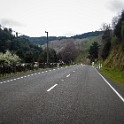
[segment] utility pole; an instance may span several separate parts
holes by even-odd
[[[45,33],[47,33],[47,65],[49,62],[49,55],[48,42],[48,32],[46,30]]]

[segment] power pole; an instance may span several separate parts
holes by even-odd
[[[48,42],[48,32],[46,30],[45,33],[47,33],[47,65],[49,62],[49,55]]]

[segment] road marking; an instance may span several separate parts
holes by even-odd
[[[69,74],[65,77],[69,77],[71,75]]]
[[[30,74],[26,76],[21,77],[9,80],[1,82],[0,83],[1,84],[9,82],[18,80],[28,77],[32,76],[43,73],[47,72],[49,71],[44,71],[46,72],[40,72],[32,74]],[[70,74],[66,76],[67,77],[71,76],[70,75]],[[56,68],[59,69],[60,69],[60,68]],[[55,70],[57,69],[52,69]],[[53,70],[48,70],[51,71]],[[64,67],[60,67],[62,68]],[[67,67],[67,66],[66,65],[66,67]]]
[[[62,82],[65,80],[61,79]]]
[[[114,88],[102,75],[95,69],[97,72],[103,79],[109,86],[116,94],[122,101],[123,103],[124,101],[124,99]]]
[[[51,88],[50,88],[46,91],[48,92],[55,88],[58,84],[53,85]]]

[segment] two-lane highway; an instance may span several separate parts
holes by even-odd
[[[95,68],[91,66],[76,65],[74,66],[65,67],[63,68],[49,69],[35,73],[25,75],[16,77],[8,78],[9,79],[0,80],[0,124],[124,124],[124,95],[123,97],[124,91],[122,87],[120,92],[118,87],[116,90],[115,84],[113,87],[113,83],[110,83],[103,77],[99,73]]]

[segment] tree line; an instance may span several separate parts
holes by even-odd
[[[102,37],[102,42],[103,43],[99,44],[96,42],[93,43],[91,47],[90,45],[89,54],[88,58],[89,57],[91,61],[91,62],[96,60],[101,59],[104,61],[109,56],[111,48],[114,46],[112,45],[116,45],[124,42],[124,9],[121,14],[122,15],[119,15],[115,17],[113,17],[112,22],[112,24],[109,24],[103,23],[102,28],[101,28],[103,32]]]
[[[25,63],[31,63],[37,61],[46,63],[44,62],[46,62],[46,58],[45,53],[46,55],[46,50],[43,50],[42,48],[35,44],[32,44],[28,39],[19,37],[18,36],[14,36],[12,33],[12,29],[4,28],[5,29],[0,28],[0,51],[1,55],[6,56],[6,52],[9,51],[14,58],[14,55],[17,55],[20,59],[20,61],[18,62]],[[51,49],[49,50],[50,58],[50,62],[57,62],[57,56],[55,51]],[[5,63],[6,61],[7,60],[3,58],[5,57],[3,57],[1,58],[0,59],[0,63],[4,61]]]
[[[33,67],[37,67],[36,62],[40,63],[38,66],[42,68],[44,68],[46,63],[48,64],[47,61],[47,51],[46,49],[42,49],[42,47],[39,47],[39,45],[31,43],[28,39],[20,37],[13,35],[11,27],[10,29],[6,28],[2,29],[0,26],[0,74],[5,75],[3,74],[8,73],[20,71],[24,71],[28,69],[31,70],[35,68]],[[54,66],[50,64],[54,64],[55,65],[56,63],[67,64],[73,63],[75,59],[77,56],[77,50],[74,44],[70,42],[66,46],[60,53],[56,53],[56,51],[52,49],[49,48],[49,52],[48,50],[49,56],[49,67]]]

